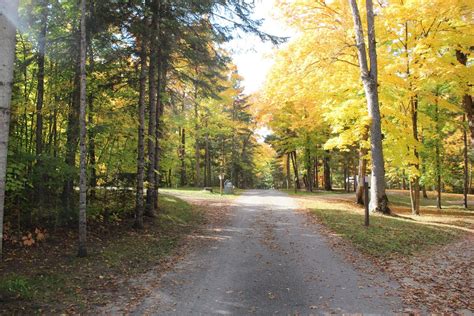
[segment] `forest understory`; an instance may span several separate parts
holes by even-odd
[[[134,231],[133,226],[133,195],[129,192],[117,196],[109,203],[120,203],[127,211],[107,224],[102,221],[91,221],[89,235],[91,247],[89,256],[85,258],[76,258],[77,232],[61,228],[49,230],[42,230],[44,238],[27,247],[16,244],[5,243],[6,260],[0,264],[0,310],[1,314],[60,313],[74,314],[86,313],[124,297],[128,299],[142,295],[142,286],[133,286],[133,279],[151,271],[158,275],[164,272],[193,247],[197,247],[202,240],[192,237],[200,234],[201,228],[226,220],[226,211],[232,199],[221,199],[206,195],[206,204],[191,195],[186,196],[188,202],[167,194],[160,195],[160,204],[159,215],[147,223],[143,231]]]

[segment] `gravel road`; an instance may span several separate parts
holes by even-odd
[[[363,313],[388,314],[402,310],[400,298],[392,293],[397,286],[384,275],[372,272],[362,272],[331,248],[318,229],[318,225],[310,223],[303,213],[297,211],[297,206],[294,200],[286,194],[272,190],[252,190],[246,192],[236,200],[229,225],[222,229],[209,228],[209,233],[206,237],[213,239],[208,245],[189,254],[170,272],[163,276],[159,285],[147,297],[134,307],[133,314],[188,315],[246,315],[250,314],[263,315],[301,315],[335,313]],[[367,268],[369,263],[365,262],[360,265]]]

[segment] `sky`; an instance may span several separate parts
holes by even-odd
[[[236,65],[239,73],[243,78],[244,93],[249,96],[263,87],[267,75],[273,64],[272,53],[276,48],[271,42],[262,42],[258,37],[251,35],[243,34],[241,38],[235,39],[229,43],[227,48],[231,53],[233,61]],[[256,5],[254,15],[254,19],[263,19],[261,30],[271,35],[290,38],[295,35],[295,32],[288,28],[283,21],[279,20],[276,14],[276,9],[274,6],[274,0],[256,0]],[[266,136],[271,135],[271,130],[265,126],[261,126],[256,130],[257,140],[259,143],[263,143]]]
[[[241,38],[231,41],[228,48],[231,52],[233,60],[237,67],[240,75],[244,78],[243,84],[244,88],[244,93],[249,95],[259,90],[262,86],[265,80],[267,74],[273,63],[271,56],[274,46],[269,42],[263,42],[256,36],[243,34]],[[272,35],[284,37],[290,37],[294,34],[284,23],[274,16],[276,10],[273,5],[274,0],[256,0],[256,5],[254,18],[264,20],[261,30]]]

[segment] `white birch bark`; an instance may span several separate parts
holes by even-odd
[[[16,23],[18,19],[18,0],[0,0],[0,260],[2,256],[3,224],[4,212],[6,171],[10,120],[10,110],[12,91],[15,53],[16,35]]]

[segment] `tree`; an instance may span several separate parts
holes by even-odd
[[[354,20],[354,26],[361,78],[363,83],[366,96],[369,117],[371,118],[370,135],[372,166],[372,178],[370,207],[371,211],[380,212],[387,214],[391,213],[388,207],[388,199],[385,192],[385,175],[382,142],[381,119],[380,114],[378,94],[377,61],[376,43],[374,17],[372,0],[367,0],[366,4],[368,32],[368,51],[369,59],[367,59],[366,47],[362,23],[358,7],[356,0],[349,0]]]
[[[38,67],[37,80],[36,115],[36,153],[36,162],[40,172],[37,180],[35,184],[37,187],[36,200],[41,206],[44,193],[43,190],[43,181],[44,176],[42,170],[41,163],[43,148],[43,113],[45,80],[45,54],[48,19],[48,1],[42,0],[39,5],[40,5],[41,16],[40,21],[41,27],[38,39],[38,52],[37,59]]]
[[[80,133],[80,166],[79,195],[79,239],[78,256],[83,257],[87,256],[87,247],[86,243],[87,239],[87,224],[86,220],[87,200],[87,157],[86,138],[87,134],[86,119],[86,54],[87,50],[86,39],[86,0],[81,0],[80,7],[81,16],[80,39],[80,113],[79,117]]]
[[[141,39],[140,56],[140,75],[139,90],[138,113],[139,126],[138,129],[138,145],[137,152],[138,150],[137,165],[137,188],[136,199],[135,222],[135,226],[140,229],[143,228],[144,200],[144,196],[145,160],[145,103],[147,72],[147,52],[146,54],[147,40],[145,33]],[[147,23],[145,19],[143,23]]]
[[[0,38],[0,125],[0,239],[0,260],[2,255],[4,206],[5,200],[5,186],[8,148],[10,118],[10,107],[12,94],[13,76],[15,54],[16,32],[16,25],[18,13],[18,0],[0,0],[0,28],[2,31]]]

